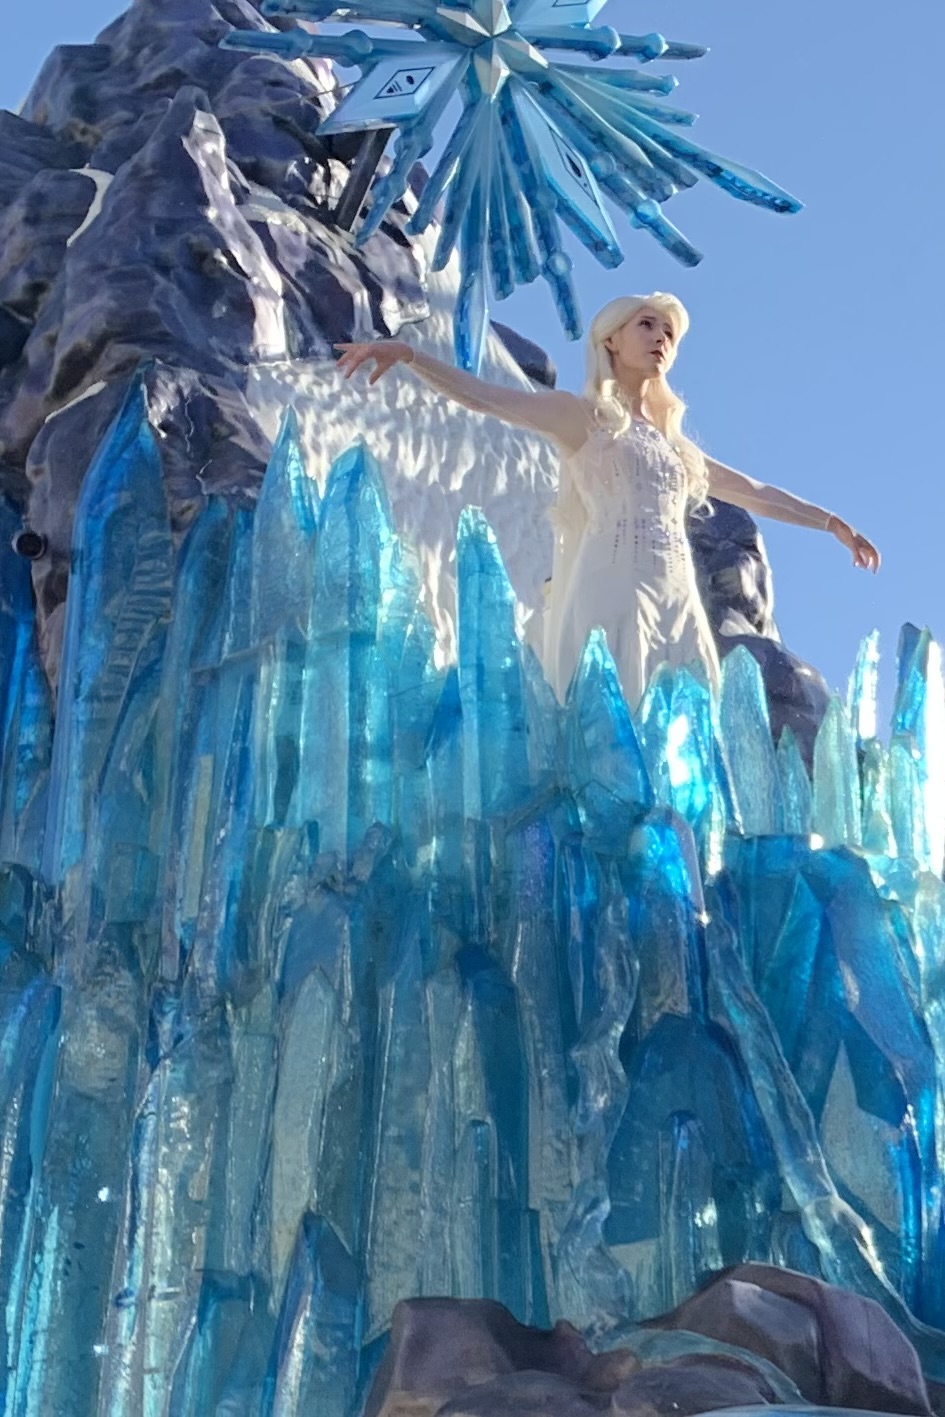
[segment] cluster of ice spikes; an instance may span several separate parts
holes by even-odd
[[[926,1325],[945,1326],[945,885],[942,880],[945,713],[938,652],[926,633],[904,632],[891,746],[875,737],[875,643],[864,646],[848,703],[831,704],[808,772],[788,734],[773,746],[759,671],[743,648],[727,657],[719,713],[691,674],[661,675],[631,717],[603,640],[592,635],[564,707],[515,633],[513,594],[491,530],[475,509],[462,516],[457,544],[459,662],[440,670],[410,553],[393,534],[380,471],[360,445],[338,460],[320,499],[288,416],[254,510],[208,500],[179,548],[169,528],[154,437],[135,389],[87,476],[78,508],[55,724],[36,653],[27,567],[8,550],[1,558],[2,769],[0,781],[0,1349],[10,1413],[359,1413],[397,1299],[421,1293],[495,1297],[533,1324],[566,1317],[601,1342],[632,1341],[631,1321],[673,1307],[710,1272],[752,1258],[790,1266],[878,1298],[912,1337],[929,1375],[945,1381],[945,1337]]]

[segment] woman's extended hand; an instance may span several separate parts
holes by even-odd
[[[855,566],[875,572],[879,569],[881,562],[880,552],[868,539],[834,514],[828,522],[828,530],[851,552]]]
[[[343,351],[338,361],[338,367],[348,380],[361,365],[372,360],[376,366],[367,383],[374,385],[395,363],[412,361],[414,354],[412,347],[404,341],[385,339],[380,341],[339,343],[334,348]]]

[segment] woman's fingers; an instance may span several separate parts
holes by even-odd
[[[880,554],[876,547],[863,535],[836,518],[835,533],[844,545],[850,550],[854,566],[875,572],[879,569],[881,562]]]
[[[853,550],[855,564],[865,569],[875,572],[879,569],[881,558],[878,550],[867,538],[859,534],[855,534]]]
[[[338,366],[343,372],[346,378],[350,379],[352,375],[364,362],[376,355],[371,345],[359,343],[351,343],[335,346],[343,351],[338,361]]]
[[[382,376],[395,360],[385,348],[382,342],[338,342],[333,348],[343,351],[338,360],[338,366],[343,372],[346,379],[350,379],[354,372],[367,362],[373,360],[376,366],[367,383],[375,384]]]
[[[866,537],[861,538],[865,567],[875,572],[879,568],[880,558],[878,550]]]

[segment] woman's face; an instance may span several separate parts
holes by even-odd
[[[618,330],[605,341],[605,346],[610,352],[614,373],[618,380],[625,374],[652,378],[666,373],[674,361],[676,352],[675,329],[668,315],[651,307],[643,306]]]

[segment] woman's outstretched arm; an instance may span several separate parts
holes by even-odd
[[[405,363],[432,388],[472,411],[494,416],[505,422],[537,432],[552,439],[568,452],[576,452],[586,440],[593,426],[593,416],[585,401],[567,392],[513,389],[486,381],[426,354],[403,341],[382,340],[373,342],[339,344],[335,347],[343,351],[337,365],[348,379],[363,363],[372,362],[376,365],[367,382],[373,384],[396,363]]]
[[[851,553],[855,565],[875,572],[879,567],[881,558],[877,548],[864,536],[837,515],[780,488],[764,484],[707,456],[708,490],[711,496],[743,508],[751,513],[792,524],[831,532]]]

